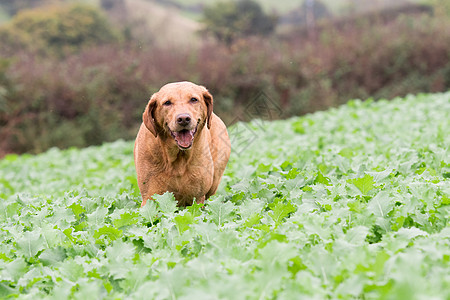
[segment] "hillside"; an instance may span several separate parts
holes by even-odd
[[[198,30],[202,28],[201,19],[204,5],[209,5],[220,0],[123,0],[115,2],[117,7],[114,13],[109,12],[110,16],[122,27],[128,28],[139,43],[148,42],[155,45],[182,47],[195,45],[199,44]],[[394,2],[387,0],[372,1],[368,0],[355,1],[347,0],[324,0],[320,2],[325,4],[330,13],[329,16],[337,18],[350,15],[357,15],[397,7],[407,3],[424,3],[424,1],[416,0],[399,0]],[[280,24],[289,23],[303,14],[301,8],[303,1],[297,1],[283,0],[279,1],[263,0],[257,0],[267,12],[273,13],[279,17]],[[42,1],[24,3],[16,5],[20,8],[30,8],[39,6],[54,5],[60,1]],[[0,4],[0,24],[7,22],[10,18],[6,11],[6,4]],[[73,0],[73,2],[82,2],[100,6],[100,1]],[[294,22],[297,26],[304,23]]]
[[[218,194],[210,199],[203,208],[196,206],[178,210],[171,194],[155,197],[156,201],[139,208],[140,198],[137,188],[132,156],[133,143],[121,141],[97,147],[62,151],[54,149],[39,155],[7,156],[0,163],[0,299],[8,297],[98,299],[113,298],[144,299],[226,299],[293,299],[304,297],[310,299],[448,299],[450,295],[450,224],[450,154],[450,93],[412,96],[391,101],[368,102],[352,101],[339,108],[283,121],[241,123],[229,128],[233,152]]]
[[[356,1],[348,0],[321,0],[321,3],[325,4],[330,11],[335,16],[339,16],[357,13],[362,13],[370,11],[386,9],[392,7],[396,7],[408,3],[424,3],[424,1],[416,0],[396,0],[398,1],[382,0],[375,1],[367,0],[360,0]],[[154,1],[168,6],[177,7],[185,11],[188,11],[195,16],[200,14],[203,6],[212,4],[221,0],[156,0]],[[282,0],[278,1],[268,0],[257,0],[257,2],[262,5],[267,12],[273,12],[281,16],[298,9],[302,5],[303,0],[294,1],[290,0]]]
[[[195,45],[198,41],[197,31],[200,29],[200,24],[192,19],[185,17],[180,10],[175,7],[167,7],[154,2],[142,0],[125,0],[125,9],[119,8],[119,15],[126,11],[126,16],[124,21],[131,25],[132,31],[136,38],[142,40],[161,46],[190,46]]]
[[[149,42],[154,45],[173,46],[186,46],[193,45],[198,42],[197,36],[197,32],[200,27],[199,23],[191,18],[184,16],[187,14],[176,7],[161,5],[155,1],[141,0],[125,0],[121,1],[111,2],[115,5],[108,5],[106,10],[111,17],[119,27],[126,27],[131,30],[133,35],[141,44]],[[59,5],[60,1],[47,1],[43,0],[34,2],[25,2],[16,5],[22,9],[32,9],[33,7]],[[6,4],[0,3],[0,24],[7,22],[10,18],[6,10]],[[73,0],[69,2],[87,3],[101,8],[100,1]]]

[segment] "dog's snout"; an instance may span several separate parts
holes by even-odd
[[[179,124],[181,126],[186,126],[190,124],[191,120],[191,116],[188,114],[179,114],[178,116],[177,114],[176,120],[177,124]]]

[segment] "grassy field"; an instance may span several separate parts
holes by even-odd
[[[352,101],[339,108],[283,121],[240,123],[229,128],[233,152],[219,191],[202,207],[177,208],[171,194],[157,196],[143,208],[139,207],[140,197],[137,189],[132,155],[133,143],[121,141],[87,149],[51,150],[40,155],[6,156],[0,163],[0,298],[117,299],[339,299],[450,299],[450,154],[450,93],[412,96],[391,101],[368,102]]]

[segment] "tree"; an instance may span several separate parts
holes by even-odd
[[[266,14],[258,3],[252,0],[242,0],[238,1],[222,1],[206,7],[204,10],[203,21],[205,25],[205,31],[212,34],[214,36],[219,40],[229,45],[236,39],[246,37],[253,35],[267,35],[273,32],[276,24],[276,19],[274,16]]]
[[[301,8],[304,14],[304,20],[306,21],[306,25],[308,32],[310,35],[314,33],[316,24],[316,21],[323,18],[327,18],[331,15],[328,10],[326,6],[319,0],[305,0],[302,5]]]

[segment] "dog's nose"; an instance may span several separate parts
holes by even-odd
[[[188,114],[178,114],[176,118],[177,124],[179,124],[181,126],[186,126],[190,124],[191,120],[191,116]]]

